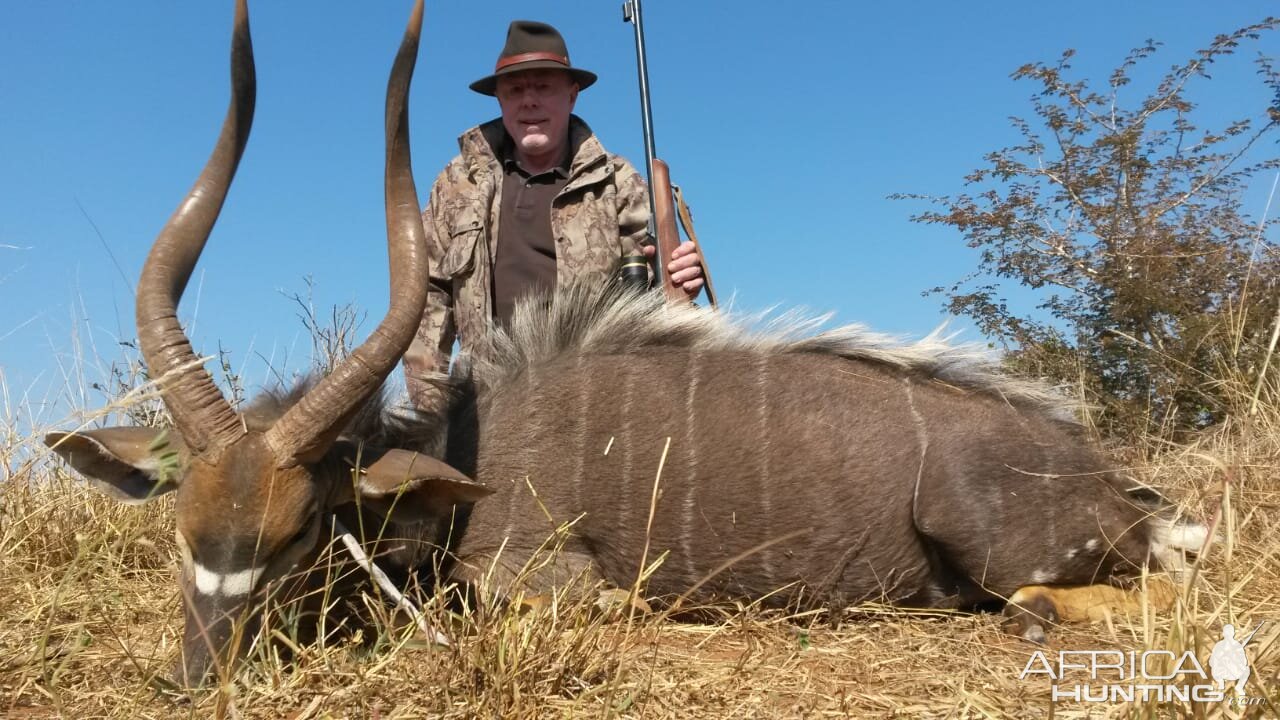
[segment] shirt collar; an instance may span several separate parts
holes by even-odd
[[[504,132],[503,142],[500,151],[500,160],[506,173],[516,171],[526,177],[534,177],[531,173],[524,169],[516,158],[514,142],[510,135]],[[553,173],[562,179],[568,178],[572,158],[568,146],[566,146],[563,157],[558,165],[545,172]]]

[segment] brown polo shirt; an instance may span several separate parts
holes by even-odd
[[[492,282],[494,317],[499,326],[506,327],[517,301],[525,295],[547,293],[555,288],[557,279],[555,243],[551,223],[551,203],[568,182],[570,158],[567,153],[560,166],[536,175],[528,174],[515,158],[512,142],[509,137],[501,149],[504,172]]]

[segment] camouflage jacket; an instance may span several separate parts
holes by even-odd
[[[504,173],[495,149],[501,148],[506,133],[499,118],[466,131],[459,139],[461,151],[436,178],[422,216],[426,233],[431,281],[427,304],[415,338],[404,358],[406,380],[413,405],[425,410],[436,406],[442,399],[438,392],[421,378],[430,373],[447,371],[455,337],[464,352],[475,350],[475,340],[489,330],[493,318],[491,285]],[[647,230],[648,214],[647,186],[643,178],[624,158],[607,153],[585,122],[573,115],[569,124],[570,148],[575,148],[566,185],[551,203],[552,236],[556,239],[557,283],[595,277],[604,282],[616,271],[622,256],[638,252]]]

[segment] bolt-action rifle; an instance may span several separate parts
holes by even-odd
[[[688,302],[689,298],[682,288],[672,283],[666,268],[671,261],[673,252],[680,243],[680,235],[676,224],[678,217],[687,237],[696,244],[701,258],[705,292],[709,303],[715,307],[716,301],[704,249],[693,231],[692,218],[679,187],[671,184],[669,165],[656,157],[641,4],[641,0],[626,0],[622,7],[624,21],[634,25],[635,39],[650,206],[648,233],[651,241],[657,246],[655,275],[670,302]]]

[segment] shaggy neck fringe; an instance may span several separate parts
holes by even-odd
[[[660,293],[635,291],[613,284],[567,285],[546,298],[518,303],[508,329],[492,332],[477,351],[457,362],[453,382],[471,381],[480,389],[500,387],[522,371],[560,358],[584,355],[642,354],[645,350],[681,348],[700,353],[731,352],[766,354],[816,353],[881,365],[904,374],[998,397],[1013,405],[1048,413],[1057,420],[1078,422],[1080,404],[1043,383],[1011,377],[1000,369],[986,348],[977,344],[951,344],[943,326],[918,341],[909,342],[853,324],[818,332],[830,316],[808,317],[793,311],[770,317],[766,314],[740,318],[690,305],[668,305]]]

